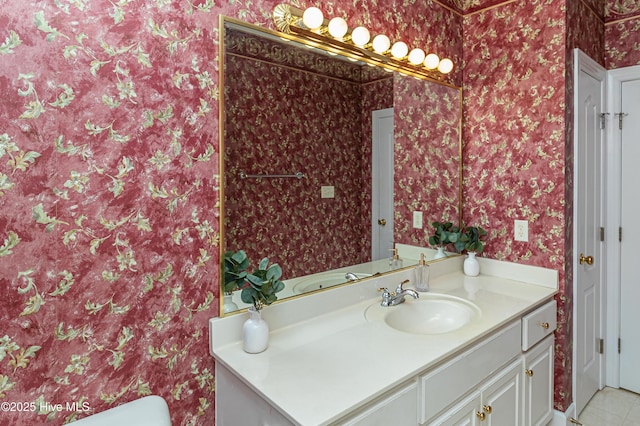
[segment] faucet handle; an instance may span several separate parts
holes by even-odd
[[[403,285],[408,283],[411,281],[408,279],[405,280],[399,283],[396,289],[396,294],[402,293],[404,291],[403,286]]]
[[[382,292],[382,299],[381,306],[388,306],[392,296],[388,289],[389,288],[382,287],[378,288],[378,292]]]

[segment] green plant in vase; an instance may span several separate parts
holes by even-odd
[[[463,270],[466,275],[473,276],[479,275],[480,267],[478,260],[476,258],[476,254],[483,253],[484,245],[482,238],[488,234],[484,229],[479,226],[466,226],[461,229],[457,240],[454,244],[454,246],[459,252],[466,251],[467,253],[467,257],[464,261],[463,266]]]
[[[449,243],[455,243],[458,239],[459,231],[458,227],[454,226],[452,222],[433,222],[432,225],[434,229],[434,233],[429,238],[429,244],[437,249],[434,259],[446,257],[444,249]]]
[[[250,261],[243,249],[235,252],[230,251],[225,253],[223,262],[224,270],[224,291],[226,295],[230,295],[237,290],[241,290],[241,300],[246,303],[253,305],[256,310],[260,310],[265,306],[271,304],[277,300],[277,293],[284,289],[284,284],[280,279],[282,275],[282,270],[278,264],[269,265],[269,261],[266,257],[261,260],[258,266],[252,273],[248,272]]]

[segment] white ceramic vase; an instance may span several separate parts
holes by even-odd
[[[437,250],[434,256],[434,259],[438,259],[447,257],[447,256],[444,250],[444,247],[437,247]]]
[[[224,294],[223,305],[223,312],[225,313],[234,312],[238,310],[239,308],[237,304],[233,301],[233,292],[225,292]]]
[[[463,266],[463,271],[465,275],[470,276],[478,276],[480,271],[479,261],[476,258],[476,252],[468,252],[467,257],[464,261]]]
[[[248,308],[249,317],[243,325],[243,348],[245,352],[253,354],[263,352],[268,347],[269,335],[269,327],[266,321],[261,317],[261,312],[253,307]]]

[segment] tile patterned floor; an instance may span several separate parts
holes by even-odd
[[[593,397],[579,416],[578,419],[584,426],[640,426],[640,395],[621,389],[607,387],[597,393]]]

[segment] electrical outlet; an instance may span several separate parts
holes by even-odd
[[[524,220],[514,220],[514,237],[515,241],[528,242],[528,221]]]
[[[334,198],[335,196],[335,190],[334,186],[321,186],[321,198]]]
[[[421,211],[414,211],[413,214],[413,227],[416,228],[421,229],[423,226],[423,212]]]

